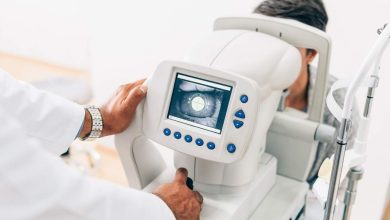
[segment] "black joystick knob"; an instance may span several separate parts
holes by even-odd
[[[187,187],[191,189],[192,191],[193,189],[193,180],[189,177],[187,177],[186,183]]]

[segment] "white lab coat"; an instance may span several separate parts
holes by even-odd
[[[125,219],[134,219],[138,220],[147,219],[174,219],[173,215],[165,203],[154,195],[122,187],[85,176],[68,167],[60,160],[59,155],[67,150],[77,134],[84,117],[84,111],[81,106],[53,95],[40,91],[25,83],[20,82],[12,78],[5,72],[0,70],[0,220],[33,219],[43,220],[48,219],[64,220],[79,219],[108,219],[112,220]]]

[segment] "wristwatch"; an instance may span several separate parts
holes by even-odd
[[[100,112],[99,108],[98,108],[94,106],[87,106],[86,109],[90,114],[91,116],[91,129],[90,133],[85,136],[87,137],[81,138],[81,140],[86,141],[92,141],[100,137],[102,133],[104,125],[102,116]]]

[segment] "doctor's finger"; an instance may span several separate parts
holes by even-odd
[[[188,178],[188,173],[187,169],[183,168],[178,168],[176,172],[174,181],[181,184],[185,185],[186,184],[187,176]]]
[[[118,87],[117,92],[116,90],[116,95],[125,96],[127,96],[130,91],[135,87],[142,84],[146,79],[145,77],[144,79],[138,80],[132,83],[124,84]]]
[[[130,108],[136,108],[137,106],[145,96],[146,94],[147,89],[146,88],[142,88],[142,85],[139,85],[134,88],[128,93],[126,98],[124,100],[126,106]]]
[[[145,82],[146,78],[142,79],[136,81],[132,83],[126,84],[124,88],[124,92],[125,91],[129,92],[130,91],[137,86],[143,84]]]
[[[133,83],[124,85],[118,95],[123,98],[126,99],[135,88],[141,85],[142,85],[142,83],[146,80],[139,80]],[[141,91],[146,92],[146,89],[144,88],[141,89],[143,90]]]
[[[198,191],[194,191],[194,194],[197,201],[201,204],[203,204],[203,197]]]

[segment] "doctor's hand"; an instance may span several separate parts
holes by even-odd
[[[147,87],[142,85],[145,79],[132,83],[120,86],[110,99],[104,104],[100,108],[103,120],[104,125],[102,133],[102,136],[106,136],[120,133],[124,131],[129,125],[133,119],[138,105],[142,100],[145,96],[147,91]]]
[[[176,171],[176,175],[174,181],[170,183],[162,185],[158,187],[154,194],[160,197],[168,206],[172,211],[175,216],[177,220],[198,220],[200,215],[201,207],[203,202],[203,198],[198,191],[193,191],[187,187],[186,183],[188,172],[185,168],[180,168]]]
[[[102,116],[104,125],[101,137],[120,133],[124,131],[129,125],[133,119],[138,105],[142,100],[145,96],[147,91],[147,87],[142,85],[145,79],[132,83],[120,86],[117,90],[107,102],[100,107],[100,111]],[[83,129],[80,133],[79,137],[84,137],[90,133],[91,129],[91,117],[90,112],[86,111]]]

